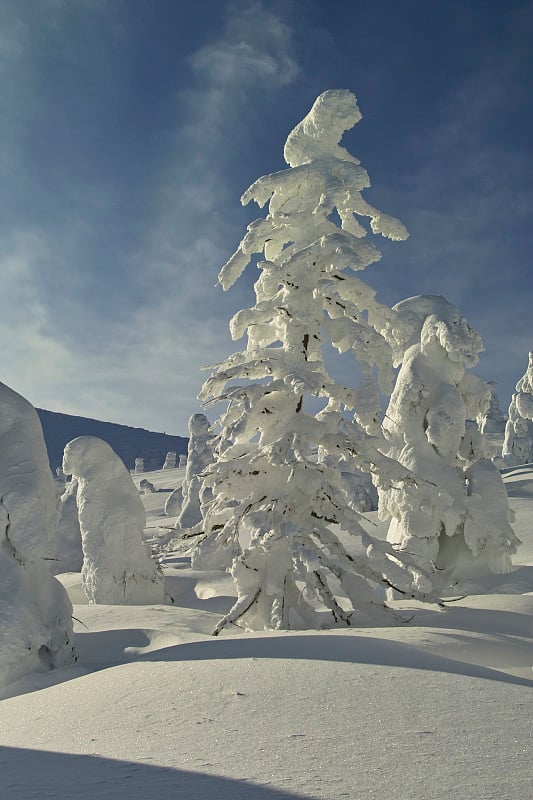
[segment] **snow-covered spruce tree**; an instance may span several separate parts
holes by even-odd
[[[400,302],[393,308],[405,321],[411,332],[396,383],[383,422],[383,428],[388,441],[387,453],[414,473],[425,477],[437,490],[429,497],[424,483],[425,498],[420,495],[420,484],[404,484],[386,489],[380,487],[379,509],[381,518],[392,517],[387,537],[399,550],[411,554],[425,571],[435,569],[434,581],[437,587],[449,583],[453,575],[471,575],[490,570],[502,573],[510,568],[510,557],[519,543],[510,524],[511,514],[503,482],[497,468],[486,458],[483,438],[472,420],[485,412],[491,392],[486,384],[466,370],[476,364],[483,347],[479,334],[470,327],[457,309],[442,296],[417,296]]]
[[[91,436],[82,436],[71,441],[65,446],[62,471],[78,480],[77,501],[83,551],[82,585],[90,603],[126,605],[163,603],[164,599],[163,578],[155,563],[151,558],[143,540],[143,534],[146,522],[145,511],[137,490],[125,465],[106,442]]]
[[[212,499],[204,508],[202,549],[229,553],[228,561],[240,549],[230,568],[239,594],[235,605],[216,627],[215,634],[237,620],[249,628],[281,628],[360,624],[366,620],[391,622],[391,616],[374,589],[392,584],[410,596],[417,593],[411,570],[398,561],[390,545],[367,538],[343,485],[338,467],[317,459],[318,448],[336,464],[342,459],[368,471],[380,463],[384,482],[407,477],[407,471],[381,455],[368,433],[379,429],[380,409],[372,372],[377,368],[384,391],[391,386],[391,347],[379,331],[394,332],[392,311],[376,302],[374,292],[354,274],[381,258],[357,217],[370,217],[372,230],[396,241],[406,238],[407,232],[398,220],[380,213],[362,198],[361,191],[370,185],[367,173],[339,143],[343,134],[361,119],[355,96],[344,89],[320,94],[308,115],[289,135],[283,152],[290,168],[258,179],[242,196],[243,205],[254,199],[260,207],[268,203],[268,215],[252,223],[234,255],[221,270],[218,280],[226,291],[240,277],[254,253],[265,253],[255,287],[256,305],[236,313],[229,325],[234,340],[247,334],[247,347],[216,367],[203,387],[200,398],[208,403],[227,401],[227,409],[219,419],[220,433],[214,465],[207,470],[203,491],[212,491]],[[357,392],[339,385],[327,374],[322,357],[322,343],[331,343],[339,352],[352,351],[361,365],[365,377]],[[366,549],[348,553],[332,529],[333,524],[361,536]],[[320,398],[324,408],[315,414],[306,408],[306,398]],[[355,422],[349,421],[344,411],[355,410]]]
[[[509,409],[502,454],[506,466],[515,466],[533,462],[533,352],[529,352],[528,368],[516,385],[516,391],[513,395]]]
[[[51,575],[49,557],[49,543],[54,534],[58,515],[56,486],[50,468],[39,417],[31,404],[4,384],[0,384],[0,685],[4,685],[32,671],[40,671],[63,666],[74,661],[71,603],[62,585]]]

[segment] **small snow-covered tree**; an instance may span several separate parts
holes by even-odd
[[[143,604],[162,603],[164,598],[163,578],[149,554],[143,539],[146,517],[141,499],[129,473],[121,460],[106,442],[91,436],[83,436],[70,441],[64,449],[63,471],[78,480],[77,501],[84,558],[82,573],[82,586],[90,602],[104,604]]]
[[[502,454],[505,463],[510,467],[532,462],[533,458],[533,352],[529,352],[528,368],[516,385],[516,391],[513,395],[509,409]]]
[[[381,456],[369,434],[380,430],[379,392],[373,376],[377,369],[382,390],[389,390],[392,373],[389,337],[396,335],[394,314],[375,300],[375,292],[354,274],[381,258],[359,219],[369,217],[372,231],[397,241],[408,237],[403,224],[371,207],[360,193],[369,186],[369,177],[356,158],[339,144],[342,135],[362,118],[354,95],[347,90],[333,90],[319,96],[309,113],[288,136],[283,155],[290,168],[260,178],[243,194],[242,203],[255,200],[261,208],[268,202],[268,215],[252,223],[234,255],[221,270],[218,280],[226,291],[238,279],[256,252],[264,254],[255,288],[256,304],[237,313],[229,324],[234,340],[247,334],[247,347],[214,368],[199,397],[208,403],[227,402],[227,409],[219,419],[220,433],[215,462],[207,471],[203,491],[212,491],[212,500],[204,506],[202,551],[218,552],[223,563],[225,553],[238,589],[238,601],[214,632],[239,619],[252,628],[316,627],[328,623],[350,625],[356,608],[356,620],[390,618],[374,587],[394,584],[409,594],[417,590],[410,569],[399,563],[389,545],[370,541],[359,524],[359,516],[345,490],[338,466],[340,458],[368,471],[380,464],[384,483],[407,477],[407,471]],[[339,385],[325,370],[322,343],[331,343],[340,352],[351,351],[360,363],[364,378],[356,391]],[[367,549],[348,552],[332,529],[333,524],[360,535]],[[308,398],[316,398],[323,406],[317,413],[306,407]],[[316,460],[318,447],[333,460]],[[350,410],[355,412],[354,423],[347,418]]]
[[[414,473],[426,477],[422,497],[418,485],[408,484],[380,490],[380,513],[383,518],[392,517],[387,539],[401,551],[409,553],[426,571],[434,567],[440,571],[436,583],[445,583],[453,572],[465,566],[468,572],[485,568],[503,573],[510,567],[510,555],[516,551],[517,540],[510,524],[511,515],[505,490],[499,471],[485,456],[483,437],[472,420],[484,413],[489,401],[490,392],[486,384],[467,370],[478,362],[478,354],[483,348],[481,339],[451,303],[441,296],[417,296],[403,301],[394,307],[410,332],[397,381],[383,421],[383,428],[388,441],[387,453]],[[428,493],[428,483],[434,485],[436,491]]]
[[[4,384],[0,384],[0,685],[4,685],[29,672],[64,666],[74,660],[71,603],[63,586],[53,577],[50,569],[49,548],[57,524],[58,512],[56,488],[50,468],[39,417],[29,402]]]

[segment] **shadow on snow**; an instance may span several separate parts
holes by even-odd
[[[47,800],[71,800],[75,798],[91,800],[145,800],[149,798],[167,798],[171,800],[257,800],[308,800],[308,795],[295,794],[251,783],[245,779],[235,780],[197,772],[186,771],[142,763],[110,759],[95,755],[68,754],[6,747],[0,747],[0,769],[2,776],[2,797],[6,800]]]

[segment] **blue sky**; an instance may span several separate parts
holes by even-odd
[[[532,316],[533,110],[533,2],[426,0],[255,1],[95,0],[0,0],[0,335],[3,346],[1,380],[41,407],[179,434],[186,434],[188,417],[199,409],[196,395],[205,376],[199,369],[239,348],[230,339],[227,323],[234,311],[253,302],[253,271],[226,294],[215,284],[219,268],[234,250],[249,221],[262,213],[239,205],[240,195],[258,176],[282,168],[285,137],[325,88],[349,88],[357,95],[363,119],[343,141],[368,171],[373,186],[365,194],[370,203],[404,221],[411,235],[405,243],[376,242],[384,258],[364,273],[381,301],[390,304],[417,293],[445,294],[481,334],[486,348],[476,372],[486,380],[497,380],[504,410],[533,348]]]

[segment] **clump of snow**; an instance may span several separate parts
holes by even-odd
[[[135,458],[134,467],[134,472],[136,473],[140,473],[144,472],[144,458],[140,457],[136,457],[138,458]]]
[[[50,567],[50,543],[57,527],[58,513],[56,486],[50,469],[39,417],[29,402],[4,384],[0,384],[0,686],[30,672],[60,667],[75,660],[72,642],[72,606],[62,585],[53,577]]]
[[[394,308],[405,321],[409,334],[400,372],[384,418],[383,428],[388,440],[387,454],[421,477],[414,484],[380,490],[380,513],[383,518],[392,517],[387,538],[399,551],[409,553],[426,569],[437,567],[442,582],[465,567],[465,562],[476,559],[476,566],[503,572],[511,568],[510,558],[519,543],[510,525],[511,516],[502,480],[495,466],[486,459],[483,438],[472,420],[485,413],[490,394],[487,385],[466,370],[477,363],[479,352],[483,349],[481,339],[451,303],[441,296],[417,296],[401,302]]]
[[[516,385],[516,391],[513,395],[509,409],[502,454],[504,461],[508,467],[533,462],[533,352],[529,352],[528,369]]]
[[[91,603],[120,604],[162,603],[164,595],[162,576],[148,552],[143,537],[146,520],[143,504],[129,473],[121,460],[107,443],[95,437],[81,436],[66,444],[63,461],[63,470],[78,480],[77,500],[84,558],[82,573],[83,589]]]

